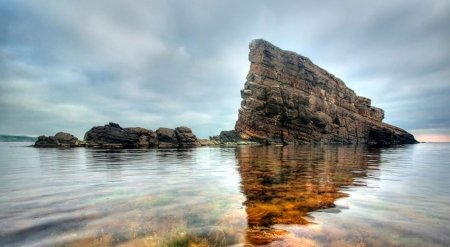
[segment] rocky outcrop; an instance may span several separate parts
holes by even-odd
[[[50,137],[44,136],[39,136],[37,141],[35,142],[34,147],[74,147],[79,146],[79,140],[74,136],[68,133],[63,132],[59,132],[54,136],[48,136]]]
[[[162,127],[157,130],[156,131],[157,136],[158,140],[158,147],[165,148],[178,147],[179,145],[177,137],[175,133],[175,130],[168,128],[167,128]]]
[[[242,102],[235,128],[236,131],[242,138],[267,144],[300,144],[323,143],[359,143],[383,145],[411,143],[417,142],[411,134],[399,128],[383,123],[384,110],[371,106],[371,100],[363,97],[357,96],[354,91],[346,87],[343,81],[314,64],[307,58],[290,51],[284,51],[266,41],[260,39],[251,41],[249,59],[251,63],[246,83],[241,91]]]
[[[234,146],[239,145],[252,145],[259,144],[261,143],[251,141],[247,139],[242,138],[235,130],[230,130],[228,131],[221,131],[220,135],[210,137],[210,141],[216,145]]]
[[[122,128],[119,124],[110,122],[109,124],[102,126],[96,126],[92,128],[85,134],[84,139],[88,147],[101,147],[124,148],[136,148],[140,147],[144,148],[156,146],[156,135],[153,131],[138,127],[134,128]]]
[[[183,147],[193,147],[197,146],[197,140],[196,136],[192,133],[192,131],[189,127],[183,126],[175,128],[175,134],[179,144]]]
[[[189,127],[182,126],[175,129],[166,128],[162,127],[154,131],[139,127],[129,128],[122,128],[119,124],[110,122],[110,123],[104,126],[96,126],[86,133],[84,139],[88,147],[119,148],[152,148],[150,147],[167,148],[192,147],[208,145],[211,143],[204,140],[198,140]]]

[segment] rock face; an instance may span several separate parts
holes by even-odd
[[[411,143],[417,143],[413,136],[400,128],[383,123],[384,110],[371,106],[371,99],[358,96],[338,78],[312,63],[309,59],[293,52],[282,50],[266,41],[260,39],[251,41],[249,57],[251,64],[246,83],[241,91],[242,102],[235,128],[236,132],[243,138],[267,144],[297,144],[320,143],[365,143],[383,145]]]
[[[175,135],[175,130],[168,128],[167,128],[162,127],[157,130],[156,131],[158,142],[158,147],[164,148],[177,147],[179,146],[178,140],[176,134]]]
[[[189,127],[183,126],[175,128],[175,134],[177,138],[178,143],[183,147],[193,147],[197,146],[197,140],[196,136],[192,133],[192,131]]]
[[[63,132],[59,132],[54,136],[48,136],[50,137],[44,136],[39,136],[38,140],[35,142],[34,147],[74,147],[78,146],[78,139],[74,136],[68,133]]]
[[[154,131],[139,127],[129,128],[122,128],[119,124],[110,122],[110,123],[104,126],[96,126],[86,133],[84,139],[88,147],[123,148],[148,148],[152,147],[167,148],[190,147],[205,145],[199,142],[190,128],[184,126],[173,129],[160,127],[155,133]]]

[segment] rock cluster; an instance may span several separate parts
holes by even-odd
[[[166,128],[160,128],[154,131],[139,127],[129,128],[123,128],[118,124],[111,122],[107,125],[94,127],[85,134],[84,141],[80,141],[75,137],[67,133],[60,132],[54,136],[40,136],[34,147],[72,147],[79,146],[113,148],[171,148],[216,145],[280,144],[353,143],[384,145],[417,143],[413,136],[402,129],[382,122],[384,118],[384,111],[371,105],[370,99],[356,95],[354,91],[346,87],[343,81],[314,64],[307,58],[290,51],[284,51],[264,40],[260,39],[251,41],[249,59],[251,63],[246,83],[241,91],[242,101],[234,131],[223,131],[217,136],[210,137],[210,140],[198,140],[190,128],[182,126],[174,129]]]
[[[201,145],[195,135],[190,128],[185,126],[181,126],[174,129],[160,127],[156,132],[158,141],[158,147],[195,147]]]
[[[37,147],[75,147],[79,145],[79,139],[74,136],[68,133],[63,132],[59,132],[54,136],[48,136],[50,137],[44,136],[39,136],[37,141],[35,142],[34,146]]]
[[[109,124],[102,126],[97,126],[93,127],[85,134],[84,139],[87,145],[87,146],[98,147],[123,147],[128,148],[137,147],[151,147],[156,145],[156,135],[153,131],[138,127],[134,128],[122,128],[119,124],[110,122]]]
[[[117,123],[111,122],[103,126],[95,126],[85,133],[83,142],[70,134],[62,132],[57,133],[55,136],[40,136],[33,146],[36,147],[88,147],[111,148],[170,148],[193,147],[214,145],[213,141],[198,139],[189,127],[183,126],[172,129],[162,127],[154,131],[139,127],[123,128]]]
[[[290,51],[284,51],[264,40],[259,39],[251,41],[249,59],[251,63],[246,83],[241,91],[242,100],[238,118],[234,129],[242,138],[267,144],[300,144],[323,143],[358,143],[383,145],[413,143],[417,142],[411,134],[399,128],[383,123],[384,110],[371,106],[371,99],[357,96],[354,91],[346,87],[343,81],[314,64],[307,58]]]
[[[199,142],[195,135],[189,127],[182,126],[175,129],[165,128],[162,127],[154,132],[154,131],[139,127],[127,128],[122,128],[119,124],[110,122],[109,124],[102,126],[97,126],[86,132],[84,139],[88,147],[124,148],[149,148],[153,147],[164,148],[192,147],[204,145],[204,142]]]

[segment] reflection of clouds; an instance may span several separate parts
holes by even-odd
[[[335,208],[335,200],[349,195],[341,191],[341,186],[366,186],[362,179],[367,177],[369,166],[373,169],[380,160],[380,154],[379,149],[370,149],[366,146],[285,146],[283,147],[252,147],[236,149],[236,156],[239,163],[239,170],[241,177],[241,189],[247,200],[245,201],[248,225],[249,225],[247,237],[252,243],[259,244],[271,240],[261,236],[261,231],[255,229],[263,228],[265,233],[270,232],[274,235],[278,234],[276,229],[269,227],[276,224],[310,224],[306,218],[310,212],[322,209],[330,213],[339,213],[341,208]]]

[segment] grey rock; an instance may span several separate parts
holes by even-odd
[[[158,147],[163,148],[177,148],[179,145],[177,137],[175,133],[175,130],[173,129],[162,127],[161,127],[156,130],[156,132],[158,140]]]
[[[102,126],[96,126],[92,128],[85,135],[84,139],[88,147],[123,148],[145,148],[152,147],[156,146],[157,142],[156,134],[151,130],[146,129],[138,127],[132,128],[122,128],[119,124],[110,122],[109,124]]]
[[[181,147],[194,147],[198,145],[196,142],[197,142],[197,138],[190,128],[185,126],[183,126],[175,128],[175,134],[178,142]]]
[[[37,141],[35,142],[34,147],[40,147],[38,148],[45,147],[76,147],[78,146],[78,142],[79,140],[74,136],[68,133],[63,132],[59,132],[54,136],[48,136],[50,137],[44,136],[39,136]]]

